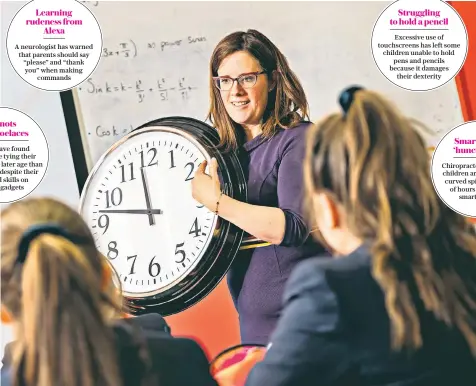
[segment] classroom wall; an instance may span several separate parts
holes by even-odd
[[[49,143],[50,160],[47,172],[42,182],[31,196],[50,196],[58,198],[73,206],[77,206],[79,197],[68,139],[59,94],[52,92],[40,91],[25,83],[12,69],[6,54],[5,38],[8,27],[12,18],[25,2],[1,2],[0,7],[0,27],[1,31],[0,86],[1,104],[21,110],[31,116],[43,129]],[[213,356],[220,350],[233,344],[238,341],[238,327],[235,313],[225,285],[221,283],[212,294],[197,306],[181,314],[167,318],[175,333],[181,335],[199,335],[209,355]],[[476,2],[450,2],[460,13],[466,24],[469,36],[470,48],[466,62],[460,74],[456,79],[458,85],[465,120],[476,119],[476,49],[472,48],[472,42],[476,42]],[[11,330],[2,324],[2,357],[4,345],[12,339]]]

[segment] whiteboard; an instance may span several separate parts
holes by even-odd
[[[464,121],[454,80],[438,89],[425,92],[410,92],[393,85],[379,72],[371,54],[371,35],[375,21],[389,2],[198,2],[161,2],[157,1],[105,2],[84,2],[98,19],[103,35],[103,52],[100,62],[91,77],[73,90],[89,171],[105,151],[125,134],[145,122],[162,117],[179,115],[204,120],[207,114],[209,101],[208,72],[209,59],[216,44],[226,35],[237,30],[256,29],[268,36],[284,54],[301,81],[309,101],[311,120],[315,121],[338,109],[337,94],[346,86],[357,83],[380,92],[392,99],[405,114],[420,120],[434,131],[432,135],[424,135],[430,147],[434,146],[447,131]]]

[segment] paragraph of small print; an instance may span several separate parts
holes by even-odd
[[[476,217],[476,121],[470,121],[456,127],[446,134],[436,147],[432,159],[431,170],[433,183],[436,191],[445,204],[455,211],[465,216],[472,217]]]
[[[424,91],[434,89],[443,85],[453,78],[458,73],[466,58],[468,47],[468,39],[465,25],[456,11],[449,5],[442,1],[434,1],[425,5],[431,4],[431,8],[418,6],[419,2],[406,0],[399,0],[387,7],[376,22],[372,36],[372,52],[376,63],[379,69],[385,77],[398,86],[413,91]]]
[[[15,70],[26,82],[40,89],[52,91],[61,91],[72,88],[83,82],[93,72],[99,61],[102,49],[102,35],[97,20],[88,8],[82,3],[72,0],[65,0],[60,3],[53,0],[34,0],[23,7],[15,16],[10,25],[7,35],[7,50],[10,61]]]
[[[0,189],[1,203],[6,203],[15,201],[24,197],[31,193],[39,184],[43,178],[47,169],[49,157],[49,152],[46,138],[39,125],[27,115],[17,110],[1,106],[0,111]]]

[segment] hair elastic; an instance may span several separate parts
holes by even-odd
[[[341,107],[343,111],[344,117],[346,116],[350,107],[351,106],[354,99],[354,95],[357,91],[365,89],[363,87],[359,86],[355,85],[357,86],[351,86],[343,90],[340,94],[338,100]]]
[[[36,237],[44,233],[47,233],[61,236],[76,244],[87,243],[89,242],[89,238],[81,236],[71,234],[58,224],[52,223],[46,223],[44,224],[38,224],[30,226],[23,234],[19,243],[18,254],[16,260],[16,264],[22,264],[25,262],[30,244]]]

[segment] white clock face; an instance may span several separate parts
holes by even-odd
[[[93,171],[81,199],[81,213],[92,231],[98,249],[109,261],[117,271],[124,295],[139,298],[156,294],[176,285],[200,262],[212,238],[216,226],[217,216],[192,198],[191,182],[200,163],[209,158],[203,148],[191,137],[174,129],[161,127],[160,131],[149,128],[133,133],[122,141],[99,162],[99,166]]]

